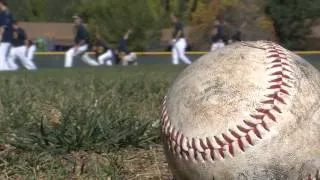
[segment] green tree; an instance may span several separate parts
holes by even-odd
[[[53,22],[69,21],[71,16],[72,11],[71,6],[78,3],[82,0],[26,0],[10,0],[9,2],[8,0],[9,7],[13,13],[15,19],[19,20],[28,21],[55,21]]]
[[[37,21],[47,19],[46,8],[46,1],[44,0],[25,0],[25,8],[26,8],[24,16],[26,17],[24,19],[28,21]]]
[[[282,1],[277,0],[267,0],[266,13],[273,19],[276,32],[280,41],[287,47],[294,50],[305,50],[306,37],[310,32],[310,28],[314,20],[320,17],[320,0],[280,0]]]
[[[8,0],[8,5],[11,10],[13,14],[15,19],[22,20],[23,20],[24,15],[25,11],[25,7],[23,2],[20,1],[22,0],[10,0],[9,2]]]

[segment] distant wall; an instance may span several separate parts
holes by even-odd
[[[71,23],[58,23],[38,22],[20,22],[20,26],[24,28],[30,39],[34,40],[38,37],[43,37],[54,38],[57,44],[66,45],[72,44],[73,42],[73,35],[74,37],[73,28],[73,24]]]

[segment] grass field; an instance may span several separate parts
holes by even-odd
[[[37,72],[15,72],[1,73],[0,82],[0,179],[38,180],[47,179],[110,179],[114,180],[153,179],[167,179],[169,175],[162,150],[159,137],[159,117],[161,100],[171,82],[185,66],[171,66],[158,64],[129,67],[82,69],[71,69],[41,70]],[[320,70],[320,61],[312,63]]]

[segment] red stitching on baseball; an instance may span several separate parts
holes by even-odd
[[[249,122],[245,120],[243,122],[247,125],[253,128],[257,127],[256,126],[256,124]]]
[[[245,151],[244,146],[244,145],[241,139],[240,138],[236,141],[238,141],[239,148],[240,148],[243,153]]]
[[[309,174],[306,179],[307,180],[320,180],[320,170],[317,170],[316,174],[315,175]]]
[[[278,106],[277,108],[276,104],[273,108],[275,110],[279,113],[283,113],[282,112]],[[281,91],[280,90],[280,92],[281,92]]]
[[[225,158],[224,150],[225,149],[221,148],[220,147],[219,152],[222,158]]]
[[[247,134],[250,130],[251,129],[247,129],[242,127],[238,125],[237,128],[242,132],[246,133]]]
[[[245,137],[247,141],[250,145],[253,145],[251,138],[248,134],[245,136]]]
[[[226,135],[222,133],[222,135],[225,140],[226,141],[230,144],[234,141],[231,139]]]
[[[257,130],[257,126],[255,127],[254,127],[253,131],[256,135],[258,138],[262,139],[262,137],[258,129]]]
[[[231,142],[228,146],[228,149],[231,155],[234,156],[234,152],[232,143]]]
[[[286,105],[283,95],[289,96],[290,94],[287,88],[292,88],[292,86],[283,80],[290,80],[294,79],[287,74],[292,72],[290,62],[284,50],[276,45],[268,42],[264,45],[266,49],[267,56],[266,56],[269,61],[270,67],[266,69],[274,72],[268,75],[271,77],[270,84],[267,89],[274,92],[269,93],[264,96],[266,99],[261,100],[261,104],[269,108],[256,108],[254,113],[250,114],[251,120],[243,120],[243,125],[236,125],[238,132],[229,128],[228,133],[222,133],[221,136],[205,137],[206,138],[189,137],[185,136],[182,131],[171,125],[169,115],[166,105],[167,101],[167,97],[165,97],[163,104],[161,126],[162,124],[162,132],[168,142],[169,148],[172,152],[172,154],[177,155],[188,161],[190,160],[195,161],[215,161],[220,159],[224,159],[227,155],[229,153],[231,157],[235,156],[235,149],[239,148],[242,152],[246,152],[246,146],[249,145],[253,146],[257,138],[262,139],[262,130],[270,131],[265,118],[267,118],[274,122],[278,122],[274,113],[282,113],[280,104]]]
[[[214,136],[215,139],[218,144],[222,147],[225,145],[218,137]]]

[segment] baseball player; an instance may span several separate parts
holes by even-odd
[[[231,38],[228,42],[230,44],[236,42],[240,42],[241,40],[241,32],[239,29]]]
[[[172,14],[171,17],[172,22],[174,23],[174,28],[173,35],[172,33],[173,38],[171,42],[172,48],[172,63],[175,65],[179,64],[179,59],[181,59],[184,63],[189,64],[191,64],[191,62],[187,56],[186,58],[185,52],[187,45],[186,38],[185,40],[183,29],[183,24],[180,22],[178,17],[174,14]]]
[[[96,66],[99,64],[98,63],[90,58],[88,53],[87,50],[88,50],[89,36],[87,29],[85,27],[82,22],[82,18],[78,15],[74,15],[73,17],[75,25],[75,33],[76,33],[74,41],[75,41],[75,45],[70,49],[66,52],[65,57],[65,63],[64,67],[67,68],[68,68],[72,67],[73,59],[76,56],[81,55],[81,59],[86,63],[91,66]]]
[[[36,45],[32,40],[28,40],[27,44],[26,48],[27,46],[27,61],[33,63],[34,65],[33,59],[34,59],[34,55],[37,49]],[[35,68],[36,69],[37,69],[36,66],[34,66]]]
[[[97,58],[100,65],[104,65],[111,66],[113,65],[112,61],[113,57],[114,57],[113,52],[108,46],[106,42],[102,39],[100,34],[98,33],[96,33],[96,36],[94,41],[92,45],[92,49],[95,53]]]
[[[137,58],[137,57],[136,53],[129,51],[127,47],[127,42],[129,38],[129,37],[132,32],[133,31],[129,30],[125,33],[125,35],[121,37],[119,41],[119,45],[117,50],[116,53],[118,57],[119,57],[122,62],[122,65],[126,66],[130,64],[137,65],[138,65]]]
[[[15,70],[19,69],[19,68],[15,61],[17,57],[21,62],[21,63],[26,69],[31,70],[35,70],[37,69],[35,65],[32,60],[36,49],[35,45],[31,41],[27,39],[27,36],[23,28],[20,27],[16,21],[13,21],[13,31],[12,46],[10,49],[8,59],[8,65],[10,69],[11,70]]]
[[[216,26],[213,31],[213,35],[211,39],[212,42],[211,51],[214,51],[222,48],[225,47],[224,39],[222,34],[218,32],[220,31],[218,29]]]
[[[0,47],[0,70],[9,70],[9,68],[7,64],[8,53],[11,45],[12,36],[13,36],[12,22],[13,20],[12,15],[10,11],[7,6],[7,2],[4,0],[0,0],[0,36],[1,40]]]

